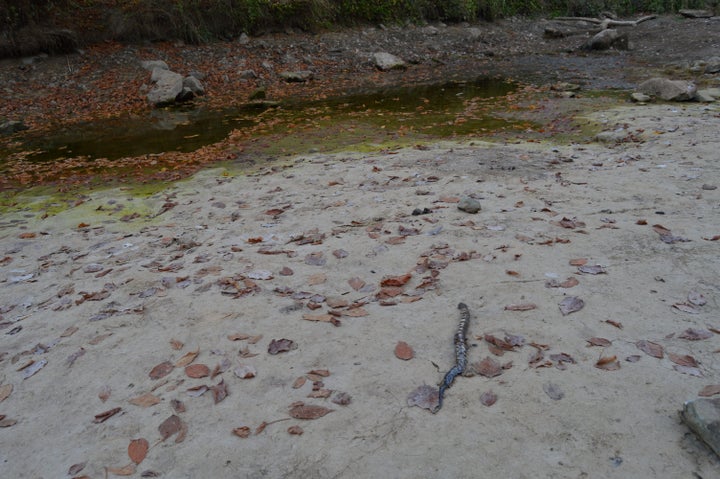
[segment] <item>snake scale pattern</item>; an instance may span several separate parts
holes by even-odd
[[[439,387],[438,405],[433,412],[439,411],[442,406],[445,390],[451,386],[456,376],[464,373],[467,363],[467,349],[466,338],[470,317],[469,309],[465,303],[459,303],[458,308],[460,312],[460,321],[454,337],[454,342],[456,358],[456,363],[454,367],[447,372]]]

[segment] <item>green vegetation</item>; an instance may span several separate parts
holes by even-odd
[[[189,43],[198,43],[218,39],[233,38],[244,32],[252,34],[294,28],[309,31],[357,24],[447,22],[488,20],[517,15],[595,15],[602,11],[612,11],[621,16],[643,13],[667,13],[683,8],[715,7],[716,1],[690,0],[387,0],[86,0],[0,0],[0,57],[25,55],[42,51],[56,53],[71,50],[79,45],[105,40],[135,41],[181,39]]]

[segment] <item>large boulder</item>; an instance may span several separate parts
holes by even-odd
[[[681,412],[681,416],[683,420],[695,434],[711,448],[716,454],[720,455],[720,398],[700,398],[686,402]]]
[[[406,63],[400,58],[396,56],[386,52],[377,52],[373,54],[372,59],[374,64],[378,69],[382,71],[398,70],[403,70],[407,68]]]
[[[629,37],[627,33],[621,33],[614,29],[604,29],[589,39],[583,47],[583,49],[590,50],[606,50],[612,48],[620,50],[629,50]]]
[[[167,63],[161,60],[148,60],[146,61],[141,61],[140,63],[143,68],[151,72],[156,68],[159,68],[165,70],[169,70]]]
[[[156,80],[154,86],[147,95],[148,101],[155,106],[160,106],[175,102],[177,97],[183,92],[183,76],[177,73],[159,68],[153,69],[153,76]]]
[[[688,101],[694,99],[697,91],[696,86],[691,82],[679,80],[671,80],[663,78],[653,78],[643,82],[638,86],[637,91],[653,97],[657,97],[666,101]]]

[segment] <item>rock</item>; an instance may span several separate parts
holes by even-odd
[[[373,54],[372,59],[376,68],[382,71],[399,70],[403,70],[407,68],[406,63],[400,58],[396,56],[386,52],[377,52]]]
[[[627,33],[620,33],[614,29],[605,29],[593,36],[583,47],[583,49],[590,50],[606,50],[612,47],[621,50],[629,50],[629,37]]]
[[[163,70],[169,70],[167,63],[161,60],[150,60],[146,61],[140,61],[141,67],[151,72],[156,68],[159,68]]]
[[[246,45],[250,43],[250,39],[248,35],[246,33],[242,33],[238,39],[237,38],[237,43],[241,45]]]
[[[690,82],[679,80],[672,80],[661,78],[653,78],[643,82],[638,86],[637,91],[654,97],[658,97],[666,101],[688,101],[694,99],[696,92],[696,88],[694,84]]]
[[[24,131],[30,128],[21,121],[15,120],[10,120],[12,121],[7,121],[0,123],[0,135],[10,135],[20,131]]]
[[[550,88],[554,91],[558,91],[571,92],[578,91],[582,88],[579,84],[575,84],[566,82],[560,82],[553,84]]]
[[[482,38],[483,34],[481,29],[473,27],[467,29],[468,36],[471,41],[478,41],[482,40]]]
[[[303,83],[313,79],[314,75],[312,71],[284,71],[279,73],[279,76],[284,80],[289,83]]]
[[[684,17],[689,18],[710,18],[714,15],[710,10],[690,9],[681,9],[677,12]]]
[[[148,101],[153,105],[158,106],[175,102],[176,98],[183,92],[183,78],[180,74],[159,68],[153,69],[153,77],[157,79],[154,86],[147,95]]]
[[[709,58],[706,62],[704,73],[708,74],[712,74],[720,72],[720,57],[716,56],[712,56],[714,57]]]
[[[259,77],[258,76],[255,71],[250,69],[251,70],[243,70],[238,72],[238,75],[240,79],[245,80],[255,79]]]
[[[681,416],[683,420],[693,432],[717,454],[720,455],[720,398],[699,398],[685,403],[681,412]]]
[[[175,98],[175,102],[184,102],[192,100],[195,96],[195,94],[191,88],[183,86],[182,90]]]
[[[40,54],[33,56],[21,58],[21,62],[24,66],[28,66],[43,62],[44,61],[50,57],[47,53],[40,53]]]
[[[186,76],[183,81],[183,88],[187,88],[195,95],[200,96],[204,95],[205,91],[203,86],[201,82],[196,77],[192,76]]]
[[[439,34],[439,30],[437,27],[433,26],[427,26],[423,28],[422,29],[422,33],[429,36],[434,36]]]
[[[619,143],[623,141],[627,138],[628,132],[624,128],[620,128],[612,131],[604,131],[599,133],[595,136],[595,140],[600,143]]]
[[[717,97],[711,94],[709,90],[698,90],[695,95],[694,100],[699,102],[710,103],[716,101]]]
[[[637,92],[635,92],[631,94],[631,99],[633,102],[644,103],[648,102],[652,99],[651,98],[650,96],[643,93]]]
[[[458,203],[458,209],[465,212],[473,214],[478,213],[481,209],[481,205],[479,201],[472,198],[468,196],[463,196]]]

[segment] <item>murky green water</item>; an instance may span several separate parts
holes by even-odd
[[[37,138],[30,132],[14,151],[33,150],[28,160],[42,162],[76,157],[117,159],[172,151],[189,152],[224,139],[234,130],[247,133],[247,138],[261,138],[265,135],[276,135],[272,143],[277,143],[277,135],[287,135],[287,146],[300,144],[330,147],[341,147],[379,139],[382,135],[395,134],[440,137],[463,135],[512,127],[513,122],[496,115],[497,100],[515,89],[513,84],[502,80],[482,79],[476,81],[386,89],[312,102],[287,100],[275,107],[250,106],[218,111],[199,108],[166,109],[152,111],[146,116],[118,118],[77,125]]]

